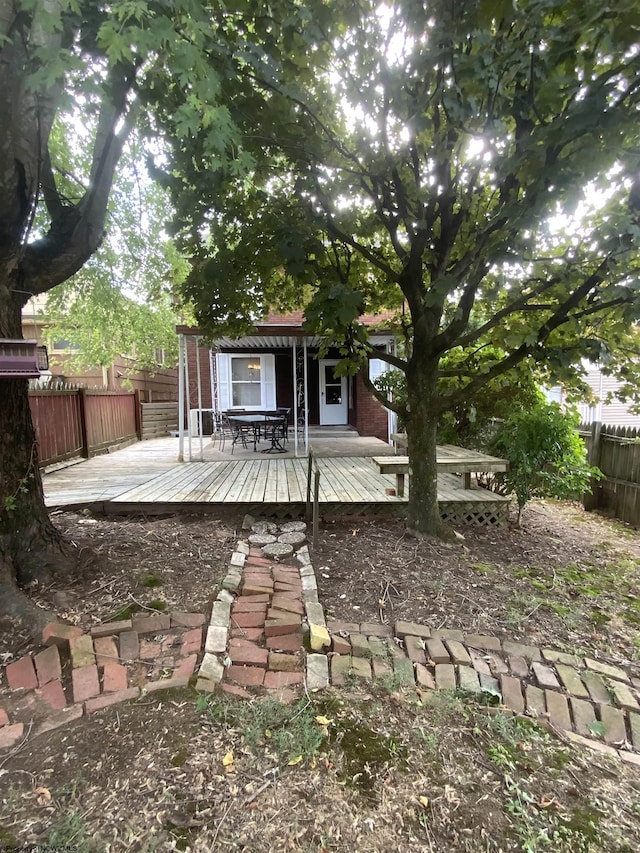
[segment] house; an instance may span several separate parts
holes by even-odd
[[[189,435],[199,435],[200,414],[237,410],[266,411],[282,408],[291,409],[290,422],[296,426],[295,441],[307,444],[309,427],[340,427],[354,429],[360,436],[374,436],[386,442],[395,430],[395,416],[381,405],[366,388],[361,374],[351,377],[337,376],[335,369],[341,357],[336,349],[320,356],[320,338],[303,330],[303,311],[284,315],[273,315],[256,324],[251,334],[239,338],[219,337],[211,347],[205,344],[198,328],[178,326],[180,361],[180,387],[182,410],[189,408]],[[395,352],[395,337],[389,326],[391,315],[363,316],[360,321],[371,327],[371,344],[380,351]],[[387,368],[386,362],[373,358],[367,366],[373,379]],[[202,416],[203,432],[207,431],[206,418]]]
[[[79,369],[71,362],[76,348],[71,341],[55,338],[48,344],[49,370],[41,373],[39,384],[44,385],[52,383],[81,387],[114,390],[138,390],[143,402],[177,401],[178,395],[178,368],[163,364],[163,354],[158,352],[158,366],[154,370],[138,367],[135,354],[120,354],[113,363],[106,367],[97,365]],[[47,344],[47,331],[51,324],[46,308],[47,294],[30,298],[22,312],[22,333],[24,338],[37,340],[38,344]]]
[[[619,426],[640,427],[640,414],[634,413],[631,408],[632,404],[621,400],[615,395],[620,385],[616,377],[605,375],[597,365],[585,362],[584,366],[585,372],[583,379],[594,395],[595,402],[589,402],[585,401],[578,403],[577,407],[580,414],[582,423],[589,424],[596,422],[612,426]],[[547,399],[561,404],[565,403],[566,395],[564,389],[560,386],[555,386],[545,391]]]

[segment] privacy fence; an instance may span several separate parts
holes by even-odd
[[[605,477],[593,484],[593,493],[584,496],[585,509],[600,509],[608,511],[617,518],[640,528],[640,432],[639,428],[609,426],[597,422],[580,426],[580,433],[585,440],[590,464],[597,466]]]
[[[43,467],[78,456],[89,457],[117,446],[139,439],[141,433],[139,392],[110,391],[98,389],[68,388],[30,389],[29,394],[30,407],[38,443],[40,466]]]

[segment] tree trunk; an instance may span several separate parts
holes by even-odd
[[[450,540],[452,536],[451,530],[441,521],[438,504],[436,453],[436,434],[439,417],[437,405],[437,389],[438,359],[422,356],[417,349],[408,366],[407,379],[408,416],[407,421],[408,452],[412,471],[409,494],[407,523],[409,530],[416,534],[439,537]]]
[[[19,589],[41,583],[62,567],[69,567],[71,561],[58,532],[51,522],[44,503],[42,481],[38,464],[38,452],[28,399],[28,383],[26,379],[0,378],[0,394],[2,401],[0,408],[0,614],[29,620],[36,632],[47,615],[30,601]],[[0,301],[0,337],[21,338],[20,317],[20,300],[14,294]],[[11,290],[5,287],[5,295]]]

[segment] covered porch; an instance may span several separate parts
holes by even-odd
[[[310,442],[310,427],[352,429],[362,437],[375,437],[387,443],[396,428],[395,416],[380,405],[367,390],[361,376],[345,377],[336,374],[339,355],[337,350],[322,351],[322,339],[303,331],[302,312],[281,317],[275,315],[256,325],[251,334],[238,338],[222,336],[211,345],[206,343],[199,329],[185,326],[176,327],[179,338],[179,461],[203,460],[207,438],[217,429],[222,413],[234,415],[283,410],[288,412],[290,448],[294,458],[307,455]],[[361,320],[372,327],[371,340],[373,347],[382,353],[395,351],[395,338],[389,330],[381,327],[379,317],[366,317]],[[373,379],[387,368],[381,359],[370,359],[369,374]]]

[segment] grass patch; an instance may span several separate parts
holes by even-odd
[[[268,698],[237,702],[213,695],[206,700],[205,714],[222,729],[239,731],[247,748],[255,755],[267,752],[274,756],[282,766],[294,761],[311,759],[318,755],[326,737],[326,728],[315,719],[320,714],[305,697],[293,705],[285,705],[273,698]]]

